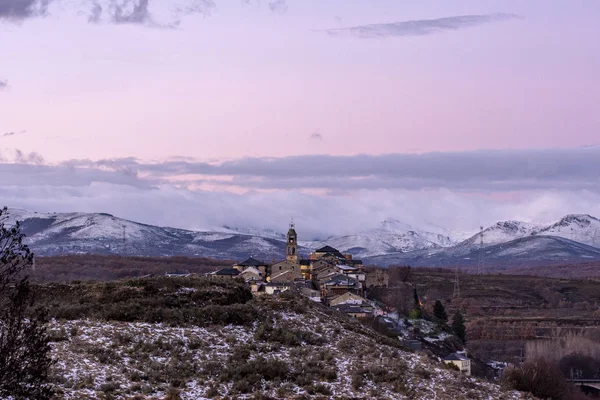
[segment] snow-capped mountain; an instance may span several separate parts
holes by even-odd
[[[530,266],[548,263],[577,262],[600,260],[600,249],[567,239],[555,236],[532,235],[505,242],[483,247],[483,271],[495,271],[513,266]],[[390,265],[403,265],[437,267],[459,266],[474,269],[478,267],[480,251],[478,247],[473,247],[457,245],[453,247],[447,248],[432,252],[423,250],[406,253],[397,253],[367,258],[368,263],[385,266]]]
[[[483,238],[484,246],[494,245],[495,244],[512,241],[512,240],[529,236],[535,234],[542,229],[542,225],[518,221],[511,220],[509,221],[501,221],[483,230]],[[477,233],[460,243],[461,246],[480,246],[481,234]]]
[[[434,249],[452,246],[454,243],[443,229],[438,227],[432,227],[439,232],[424,231],[394,219],[385,219],[377,228],[363,231],[355,235],[337,236],[330,237],[323,241],[305,242],[303,245],[309,248],[317,248],[327,244],[343,252],[347,252],[358,258],[363,257],[368,257],[398,252],[408,252],[425,249]]]
[[[255,227],[231,227],[226,225],[217,228],[213,231],[236,234],[255,236],[266,238],[274,239],[282,241],[286,241],[286,231],[278,231],[271,229],[267,229]]]
[[[1,221],[9,226],[20,220],[23,233],[27,235],[26,241],[37,255],[80,254],[86,253],[155,256],[180,255],[242,260],[250,256],[267,261],[284,259],[286,227],[281,232],[256,228],[234,228],[225,226],[216,229],[199,231],[154,226],[118,218],[106,213],[38,213],[10,208],[8,215],[2,216]],[[325,240],[300,242],[300,254],[306,256],[309,252],[325,245],[332,246],[343,252],[347,252],[369,264],[389,265],[394,264],[437,266],[461,265],[472,266],[478,264],[481,251],[479,233],[459,243],[452,240],[450,234],[442,228],[430,225],[420,229],[393,219],[387,219],[376,228],[350,235],[329,237]],[[513,221],[499,222],[483,230],[483,263],[488,266],[505,266],[557,261],[566,262],[600,260],[600,220],[588,215],[568,215],[556,222],[542,225]],[[297,227],[300,239],[302,239],[302,228]]]
[[[27,235],[26,242],[37,255],[84,254],[88,253],[103,254],[158,256],[180,255],[209,257],[223,259],[242,259],[250,255],[267,260],[285,253],[285,240],[278,240],[271,238],[224,231],[196,231],[148,225],[118,218],[112,215],[103,213],[35,213],[17,209],[10,209],[7,215],[2,216],[2,222],[11,225],[20,220],[22,232]],[[301,249],[305,254],[309,250]]]
[[[592,246],[596,247],[600,247],[600,220],[592,216],[585,214],[572,214],[566,216],[557,222],[538,230],[535,234],[557,236],[565,238]]]
[[[483,230],[483,241],[485,246],[507,242],[516,239],[534,235],[557,236],[600,248],[600,220],[587,214],[570,214],[555,222],[544,224],[537,224],[511,220],[499,222]],[[480,242],[480,233],[477,233],[468,239],[460,243],[461,246],[479,246]]]

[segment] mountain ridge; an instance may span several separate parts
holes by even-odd
[[[285,232],[250,227],[238,228],[226,226],[213,230],[190,230],[150,225],[119,218],[107,213],[39,213],[10,208],[8,214],[2,216],[1,221],[10,225],[19,219],[23,233],[27,235],[26,242],[36,254],[44,256],[67,254],[108,254],[154,256],[171,256],[178,255],[240,260],[252,256],[270,262],[283,259],[285,247]],[[351,235],[331,236],[325,240],[300,241],[299,254],[303,256],[324,245],[329,245],[363,260],[367,263],[384,265],[399,264],[437,266],[460,265],[476,265],[481,251],[480,232],[460,242],[451,238],[448,231],[440,227],[433,227],[432,231],[422,230],[394,219],[385,219],[380,226]],[[588,214],[568,214],[559,220],[548,224],[535,224],[512,220],[498,222],[483,230],[483,259],[487,265],[523,265],[527,263],[586,261],[600,260],[600,220]]]

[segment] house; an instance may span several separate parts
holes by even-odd
[[[239,274],[239,276],[246,282],[259,281],[263,281],[264,279],[264,274],[255,267],[248,267]]]
[[[229,279],[233,279],[237,278],[240,273],[237,269],[233,268],[224,268],[213,272],[207,275],[210,277],[219,278]]]
[[[325,279],[329,278],[333,275],[339,274],[339,269],[335,265],[324,262],[317,267],[313,267],[311,275],[314,282],[319,283]]]
[[[346,258],[340,251],[330,246],[326,245],[316,250],[309,255],[309,259],[316,260],[324,258],[336,259],[341,260],[345,260]]]
[[[336,306],[330,307],[340,312],[346,313],[348,315],[359,319],[368,317],[372,315],[372,311],[359,305],[347,304],[341,304]]]
[[[389,287],[389,275],[387,269],[376,268],[376,269],[367,270],[365,280],[365,288],[369,289],[373,287]]]
[[[284,292],[288,290],[291,290],[293,286],[293,283],[287,282],[276,282],[278,283],[269,282],[264,285],[264,290],[265,294],[274,295]]]
[[[443,362],[447,364],[452,364],[457,366],[461,372],[465,373],[467,376],[471,376],[471,362],[468,358],[465,351],[453,353],[444,358]]]
[[[349,292],[360,295],[362,294],[362,286],[357,280],[348,277],[342,274],[336,274],[326,281],[320,284],[321,294],[322,298],[330,298],[338,296],[343,294]]]
[[[265,288],[266,284],[265,282],[251,281],[250,284],[251,292],[253,295],[257,295],[257,296],[265,294]]]
[[[299,264],[287,261],[283,261],[283,262],[272,265],[272,271],[270,276],[268,279],[269,282],[292,282],[299,279],[303,279],[303,277],[300,266]]]
[[[236,264],[232,267],[242,272],[248,268],[252,267],[256,269],[262,273],[262,276],[266,276],[269,264],[251,257],[246,260]]]
[[[301,272],[305,280],[310,280],[312,277],[311,272],[312,274],[312,265],[311,260],[305,259],[300,259],[299,262],[301,270]]]
[[[299,263],[292,260],[282,260],[284,261],[277,262],[271,265],[268,271],[271,276],[288,269],[297,269],[300,273],[301,269]]]
[[[331,306],[336,306],[342,304],[347,304],[360,305],[364,303],[362,302],[367,302],[367,300],[361,296],[350,292],[347,292],[343,294],[330,299],[328,304]]]
[[[363,269],[353,265],[349,265],[341,264],[337,266],[339,270],[339,272],[354,279],[355,279],[363,284],[364,284],[366,276],[366,274]]]

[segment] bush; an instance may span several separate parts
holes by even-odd
[[[249,393],[255,389],[260,384],[262,380],[269,381],[282,381],[288,379],[290,372],[290,367],[286,362],[271,358],[257,357],[259,358],[241,363],[231,363],[226,366],[219,376],[220,382],[234,381],[234,389],[241,393]]]
[[[572,388],[561,373],[557,364],[541,357],[534,360],[528,361],[521,367],[509,368],[504,375],[504,383],[509,387],[516,390],[532,393],[534,396],[545,399],[558,400],[568,400]]]

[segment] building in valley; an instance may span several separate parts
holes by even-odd
[[[443,361],[447,364],[452,364],[458,367],[460,371],[469,376],[471,375],[471,362],[464,351],[453,353],[444,358]]]
[[[256,259],[251,257],[246,260],[233,265],[233,269],[234,268],[241,272],[251,267],[255,268],[262,273],[263,276],[266,276],[269,265],[262,261]]]

